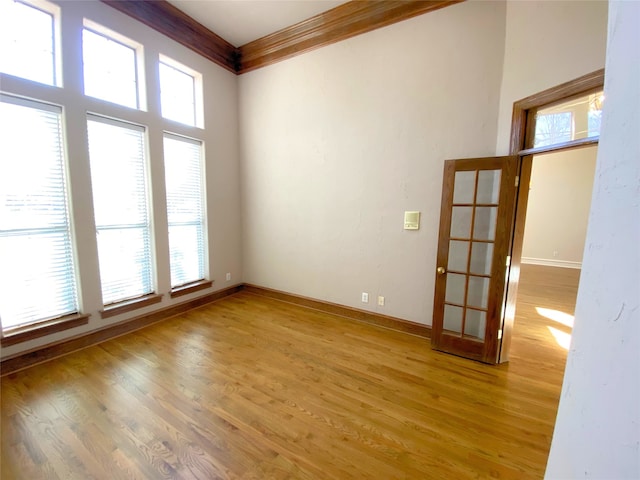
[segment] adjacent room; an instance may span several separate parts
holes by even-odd
[[[95,479],[598,478],[640,478],[640,338],[639,85],[640,3],[620,1],[444,1],[63,0],[0,0],[0,175],[1,477],[9,479]]]

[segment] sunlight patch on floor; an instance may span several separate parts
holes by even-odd
[[[565,326],[572,328],[574,324],[574,316],[558,310],[551,309],[540,307],[535,307],[538,314],[542,316],[557,322]]]
[[[560,330],[556,328],[551,326],[547,326],[548,329],[553,336],[556,341],[558,345],[567,350],[569,349],[571,341],[571,334]]]

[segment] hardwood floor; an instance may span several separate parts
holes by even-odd
[[[2,479],[151,479],[174,478],[309,479],[542,478],[552,435],[567,350],[557,344],[549,325],[564,332],[569,328],[536,313],[535,306],[572,314],[578,272],[524,265],[511,362],[507,365],[489,366],[430,350],[429,340],[349,320],[244,292],[144,329],[2,378]]]

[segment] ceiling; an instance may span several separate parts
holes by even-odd
[[[346,0],[169,0],[170,3],[233,45],[238,47],[331,9],[346,2]]]

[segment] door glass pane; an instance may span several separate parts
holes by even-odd
[[[475,186],[475,179],[476,171],[455,171],[454,192],[453,203],[456,204],[464,203],[469,204],[473,203],[473,199]]]
[[[497,216],[497,207],[476,207],[476,214],[475,218],[473,238],[480,240],[495,240],[495,232]]]
[[[483,340],[485,336],[486,320],[486,312],[471,309],[467,309],[466,314],[464,332],[465,335],[476,337]]]
[[[479,172],[478,181],[478,186],[475,204],[498,204],[500,186],[501,170],[484,170]]]
[[[489,280],[488,278],[471,276],[469,278],[469,289],[467,297],[467,305],[480,308],[487,308]]]
[[[447,270],[451,270],[465,272],[467,271],[467,264],[469,252],[469,242],[452,240],[450,243]]]
[[[493,249],[493,243],[473,242],[472,246],[470,268],[470,273],[489,275],[491,272]]]
[[[464,305],[464,297],[466,276],[459,274],[448,273],[447,277],[445,299],[446,302],[455,304]]]
[[[458,333],[461,333],[462,327],[462,322],[463,308],[455,306],[445,304],[444,312],[443,329],[446,330]]]
[[[454,238],[458,238],[469,239],[471,227],[472,207],[452,207],[452,214],[450,236]]]

